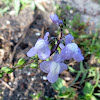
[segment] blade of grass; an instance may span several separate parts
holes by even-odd
[[[81,74],[81,71],[79,71],[76,76],[76,77],[73,81],[70,86],[73,86],[75,83],[79,78]]]
[[[81,86],[83,82],[87,75],[88,71],[89,70],[86,70],[83,75],[81,80],[80,84]]]

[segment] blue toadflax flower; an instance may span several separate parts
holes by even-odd
[[[61,24],[63,24],[63,21],[61,20],[59,20],[58,16],[56,14],[52,14],[51,16],[50,14],[50,17],[53,22],[54,23],[58,25]]]
[[[80,49],[77,45],[76,43],[71,43],[74,38],[71,34],[70,34],[66,36],[65,39],[66,46],[65,46],[62,44],[60,44],[61,48],[62,49],[60,54],[62,58],[68,60],[72,58],[78,62],[82,61],[83,59],[84,61],[84,58],[82,54],[81,55],[81,50]]]
[[[59,54],[55,54],[53,58],[53,61],[44,61],[40,64],[40,68],[43,72],[48,73],[47,78],[50,83],[53,83],[57,81],[58,79],[59,74],[62,72],[67,69],[67,65],[61,62],[62,60]]]
[[[45,37],[44,35],[44,39],[41,38],[37,40],[37,41],[34,47],[33,47],[27,52],[27,56],[30,57],[32,57],[36,55],[37,53],[38,55],[38,57],[42,60],[47,60],[45,59],[49,58],[51,52],[48,46],[48,40],[49,32],[46,32]]]

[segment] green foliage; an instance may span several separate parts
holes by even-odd
[[[21,66],[25,64],[26,62],[24,58],[20,58],[17,64],[17,66]]]
[[[2,3],[3,1],[6,6],[11,5],[11,2],[14,0],[2,0]]]
[[[42,94],[42,92],[40,92],[36,95],[31,94],[30,96],[34,99],[32,100],[39,100]]]
[[[38,66],[38,64],[36,63],[32,63],[27,67],[30,67],[36,69]]]
[[[63,91],[58,94],[58,97],[61,98],[69,98],[67,99],[72,100],[72,98],[74,98],[76,93],[74,89],[72,88],[66,88],[66,91]]]
[[[26,64],[26,62],[24,58],[20,58],[18,61],[18,63],[14,65],[14,67],[19,66],[24,66],[22,65]],[[18,69],[20,69],[24,68],[22,67],[20,68]]]
[[[100,57],[100,47],[99,43],[100,45],[100,40],[98,36],[98,32],[95,33],[91,34],[93,35],[86,35],[88,36],[84,35],[82,38],[82,34],[79,38],[80,38],[82,42],[81,41],[79,45],[83,47],[84,51],[86,52],[85,55],[86,56],[94,54],[97,59],[99,59]],[[84,38],[83,39],[83,37],[84,37]]]
[[[4,77],[3,76],[3,72],[0,72],[0,78]]]
[[[76,73],[76,77],[75,78],[71,84],[70,86],[73,86],[74,85],[77,80],[78,82],[78,80],[82,73],[82,75],[80,83],[81,85],[83,83],[86,77],[89,70],[89,68],[85,69],[83,66],[83,62],[81,60],[80,65],[80,70],[78,70],[78,71],[69,66],[68,67],[69,71],[72,73]]]
[[[8,67],[2,67],[1,70],[2,72],[7,73],[8,73],[8,74],[13,72],[13,69]]]
[[[72,7],[70,5],[66,5],[66,7],[64,7],[68,10],[67,11],[71,10]]]
[[[12,0],[3,0],[1,1],[5,4],[4,8],[0,8],[0,14],[1,16],[9,10],[12,3],[11,4]]]
[[[83,90],[84,96],[80,96],[80,99],[83,100],[81,99],[88,100],[93,100],[91,99],[96,100],[98,99],[94,98],[96,97],[92,95],[91,91],[93,90],[93,86],[90,84],[92,83],[86,82],[84,87]]]
[[[21,10],[28,6],[32,8],[34,11],[36,7],[42,11],[45,11],[45,9],[41,3],[39,1],[35,0],[3,0],[1,1],[5,4],[5,8],[0,9],[0,12],[2,15],[7,12],[10,8],[11,7],[13,7],[16,13],[16,15],[18,15],[20,11]]]
[[[17,15],[18,15],[18,14],[20,10],[20,0],[14,0],[14,8]]]
[[[54,97],[50,97],[44,96],[44,99],[47,100],[54,100]]]
[[[60,98],[68,98],[69,100],[75,97],[75,90],[72,88],[68,88],[64,86],[65,81],[63,79],[59,78],[58,79],[55,83],[52,84],[53,89],[57,91],[58,93],[57,97]]]
[[[8,5],[7,7],[3,8],[0,8],[0,13],[3,17],[4,12],[5,13],[10,9]]]
[[[54,84],[53,82],[52,86],[56,91],[61,92],[66,90],[66,86],[65,88],[64,83],[65,81],[63,79],[59,78],[58,79]]]

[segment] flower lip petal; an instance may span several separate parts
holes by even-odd
[[[66,64],[62,63],[60,63],[60,70],[59,74],[63,72],[63,71],[68,69]]]
[[[50,66],[50,73],[54,74],[52,75],[59,74],[60,70],[60,64],[53,61],[52,62]]]
[[[67,34],[69,35],[66,35],[65,40],[66,46],[69,42],[70,44],[74,38],[71,34]]]
[[[78,54],[74,54],[73,59],[77,61],[78,62],[82,61],[83,59],[84,61],[84,58],[82,54],[80,53],[76,53]]]
[[[43,72],[48,73],[49,73],[50,69],[50,65],[52,61],[44,61],[40,64],[40,68]]]
[[[35,48],[38,50],[45,47],[47,45],[45,41],[43,40],[45,39],[40,39],[42,38],[38,39],[35,45]]]
[[[61,51],[60,56],[61,54],[61,56],[65,61],[65,59],[68,60],[72,58],[74,53],[75,52],[72,52],[66,45]]]
[[[34,47],[32,47],[27,53],[28,58],[29,57],[32,57],[36,55],[37,53],[37,49]]]
[[[48,81],[51,83],[55,83],[58,79],[58,74],[53,75],[52,73],[49,73],[47,76]]]
[[[77,48],[79,48],[76,43],[69,43],[66,45],[73,53],[78,52],[79,49]]]
[[[47,60],[45,59],[49,58],[51,52],[48,46],[44,46],[44,47],[38,50],[38,57],[42,60]]]

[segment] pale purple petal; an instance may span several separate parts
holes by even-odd
[[[48,41],[46,40],[48,40],[49,32],[46,32],[45,37],[44,35],[44,40]]]
[[[62,58],[60,54],[56,53],[55,53],[53,57],[53,61],[58,62],[64,61],[64,59]]]
[[[48,73],[49,73],[50,69],[50,65],[52,61],[44,61],[40,64],[40,68],[43,72]]]
[[[73,59],[77,61],[78,62],[82,61],[83,59],[84,61],[84,58],[82,54],[80,53],[76,53],[78,54],[74,54]]]
[[[35,45],[35,48],[38,50],[43,48],[48,45],[46,44],[45,40],[40,38],[41,39],[38,39]]]
[[[74,38],[71,34],[67,34],[69,35],[66,35],[65,40],[66,46],[69,42],[70,44]]]
[[[72,58],[74,53],[66,46],[66,47],[62,49],[60,54],[62,58],[68,60]]]
[[[61,44],[60,42],[59,47],[62,49],[65,47],[62,42]]]
[[[47,76],[48,81],[51,83],[55,83],[58,79],[58,74],[53,75],[52,73],[49,73]]]
[[[78,52],[79,48],[76,43],[70,43],[66,45],[67,48],[74,53]]]
[[[43,48],[38,50],[38,57],[42,60],[47,60],[45,59],[49,58],[51,52],[48,46],[45,47],[45,45]]]
[[[63,71],[68,69],[66,64],[62,63],[60,63],[60,70],[59,74],[63,72]]]
[[[58,23],[59,23],[59,19],[57,15],[56,14],[52,14],[51,16],[50,14],[50,17],[54,24],[55,22],[55,24]]]
[[[32,57],[36,55],[37,53],[37,49],[34,47],[32,47],[27,53],[28,58],[29,57]]]

